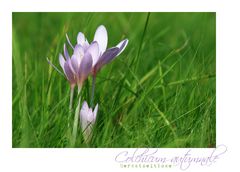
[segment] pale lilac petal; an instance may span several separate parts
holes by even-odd
[[[83,84],[83,82],[88,76],[91,71],[92,67],[92,59],[91,54],[87,52],[84,56],[81,62],[79,69],[79,76],[81,84]]]
[[[64,71],[65,58],[64,60],[64,58],[61,53],[60,55],[59,53],[59,61],[60,65]]]
[[[72,55],[71,59],[70,63],[71,62],[69,65],[73,72],[76,74],[78,73],[78,71],[80,64],[82,58],[84,53],[83,50],[82,46],[80,45],[76,45],[74,49],[73,55]]]
[[[70,57],[65,43],[64,46],[64,55],[66,59],[70,59]]]
[[[88,116],[88,112],[89,108],[87,103],[88,102],[84,101],[82,107],[80,111],[80,117],[81,117],[83,121],[87,121]]]
[[[70,83],[75,83],[74,75],[69,65],[70,64],[66,62],[64,65],[64,72],[66,76]]]
[[[72,55],[71,60],[71,65],[74,73],[77,74],[79,69],[80,63],[79,59],[76,55]]]
[[[83,133],[85,131],[88,125],[88,124],[87,120],[84,119],[84,115],[82,114],[85,112],[80,111],[80,122]]]
[[[86,101],[84,101],[82,106],[82,110],[88,110],[89,108],[89,107]]]
[[[88,115],[88,111],[89,109],[87,104],[85,100],[80,111],[80,121],[83,132],[85,130],[88,124],[87,119]]]
[[[85,100],[80,111],[80,122],[83,134],[84,139],[87,144],[91,139],[92,137],[92,134],[93,126],[95,122],[94,115],[91,108],[89,108],[87,103]],[[97,107],[96,105],[95,110]]]
[[[79,44],[77,44],[74,49],[74,50],[73,54],[78,57],[77,60],[78,60],[78,64],[80,64],[81,60],[82,59],[84,55],[84,51],[83,47]]]
[[[89,108],[88,113],[88,122],[93,124],[94,123],[93,120],[94,122],[94,117],[93,113],[92,108]]]
[[[89,44],[86,38],[84,45],[83,43],[83,47],[85,53],[89,47]]]
[[[92,65],[93,67],[95,65],[99,58],[99,46],[97,42],[94,42],[88,47],[87,52],[91,54],[93,62]]]
[[[97,29],[94,36],[94,41],[97,41],[99,45],[100,54],[101,54],[105,51],[107,47],[108,37],[106,28],[102,25],[100,25]]]
[[[66,38],[68,43],[71,47],[73,50],[74,48],[71,42],[70,41],[70,40],[67,34],[66,33]]]
[[[116,57],[119,52],[120,51],[118,47],[114,47],[114,48],[107,49],[99,59],[94,68],[95,68],[96,71],[100,70],[100,68],[104,65],[108,63],[115,57]]]
[[[117,55],[117,56],[121,54],[123,52],[126,47],[128,43],[128,39],[126,39],[122,41],[115,47],[118,47],[120,51],[119,52]]]
[[[84,45],[85,41],[85,37],[83,33],[81,32],[79,32],[77,38],[77,43],[81,45],[82,47]]]
[[[87,46],[89,46],[89,43],[86,37],[85,44]]]

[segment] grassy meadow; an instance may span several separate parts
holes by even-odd
[[[70,147],[69,139],[71,135],[74,113],[68,113],[70,86],[66,79],[50,66],[47,61],[47,57],[61,70],[58,59],[59,53],[63,53],[63,44],[67,42],[64,34],[68,33],[70,39],[75,45],[78,32],[83,32],[91,43],[96,29],[102,23],[108,30],[108,48],[116,45],[122,40],[128,37],[129,43],[123,53],[99,72],[96,83],[94,104],[99,103],[99,109],[96,124],[94,128],[93,137],[89,145],[84,142],[80,127],[78,127],[77,141],[74,147],[113,148],[124,147],[128,148],[139,147],[180,148],[189,147],[204,148],[216,146],[216,13],[211,13],[12,13],[12,30],[13,34],[12,43],[13,48],[12,57],[12,147],[55,148],[61,148]],[[81,95],[83,100],[90,102],[91,77],[85,82]],[[74,109],[77,103],[77,90],[75,90]],[[71,123],[70,128],[67,124],[69,114]]]

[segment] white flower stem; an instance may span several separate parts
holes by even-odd
[[[77,107],[75,111],[74,121],[72,135],[72,139],[71,146],[74,147],[75,145],[77,134],[78,123],[80,112],[80,106],[81,98],[80,94],[82,86],[78,86],[78,94],[79,100],[78,98],[78,103]]]
[[[94,97],[95,85],[96,79],[96,75],[93,75],[92,78],[92,84],[91,97],[91,103],[90,105],[93,109],[94,105]]]
[[[73,97],[74,93],[74,89],[75,85],[71,85],[70,90],[70,97],[69,110],[68,123],[68,128],[70,125],[70,120],[72,112]]]
[[[74,86],[71,86],[70,93],[70,99],[69,110],[72,111],[73,95],[74,95]]]

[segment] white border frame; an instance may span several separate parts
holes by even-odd
[[[1,60],[0,67],[0,127],[0,171],[22,171],[26,172],[31,171],[77,171],[86,170],[129,171],[129,169],[122,169],[114,161],[116,154],[127,149],[12,149],[12,84],[12,12],[22,11],[27,12],[38,11],[45,12],[50,11],[54,12],[73,11],[81,12],[91,11],[130,11],[177,12],[189,12],[194,11],[209,12],[217,12],[217,110],[217,145],[224,144],[228,147],[227,153],[213,165],[209,167],[204,167],[196,166],[187,171],[212,171],[233,169],[238,167],[238,158],[237,154],[238,148],[238,142],[239,120],[239,91],[240,85],[239,76],[240,72],[239,61],[240,57],[238,52],[240,44],[239,37],[240,26],[238,16],[240,17],[238,1],[234,1],[204,0],[199,1],[191,0],[171,0],[167,1],[153,0],[125,0],[113,2],[113,0],[90,0],[81,2],[80,0],[70,0],[66,1],[62,0],[12,0],[10,1],[0,2],[0,56]],[[158,149],[163,155],[170,156],[174,153],[183,154],[187,149]],[[200,156],[207,149],[194,149]],[[137,169],[129,168],[134,171],[143,170],[145,169]],[[177,168],[166,169],[176,171]],[[131,148],[126,150],[134,151]],[[154,169],[146,169],[149,171]]]

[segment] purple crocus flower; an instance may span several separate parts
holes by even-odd
[[[95,106],[94,111],[91,107],[90,109],[86,101],[84,101],[80,112],[80,122],[84,138],[84,139],[87,144],[91,140],[93,127],[95,123],[98,109],[98,104]]]
[[[95,83],[97,72],[106,64],[110,62],[116,57],[121,54],[126,47],[128,43],[128,39],[125,39],[123,40],[118,44],[114,47],[110,48],[107,49],[108,37],[107,31],[105,27],[102,25],[100,25],[97,29],[95,33],[93,42],[96,42],[98,46],[99,50],[98,52],[96,51],[91,50],[92,54],[92,67],[91,71],[92,75],[92,87],[91,102],[91,106],[93,106],[94,95]],[[79,45],[84,48],[83,49],[84,52],[88,50],[89,45],[88,40],[87,40],[82,32],[79,32],[77,38],[77,45]],[[74,48],[69,39],[67,34],[66,33],[67,40],[70,46],[74,49]]]
[[[99,51],[98,54],[92,57],[92,71],[91,71],[93,76],[96,76],[97,72],[106,64],[113,60],[116,57],[121,54],[126,47],[128,43],[128,39],[125,39],[123,40],[118,44],[114,47],[107,49],[107,47],[108,37],[106,28],[102,25],[100,25],[97,29],[94,36],[94,40],[93,41],[97,43],[99,47]],[[87,40],[82,32],[79,32],[77,38],[77,45],[81,45],[83,47],[84,51],[87,51],[88,47],[90,46]],[[69,44],[74,50],[74,48],[69,39],[67,35],[66,36]]]
[[[78,44],[77,44],[74,49],[73,55],[70,57],[67,50],[66,46],[64,46],[64,50],[65,60],[61,54],[60,53],[59,60],[60,64],[66,76],[70,83],[70,84],[74,84],[77,83],[79,87],[82,87],[83,83],[86,79],[91,71],[92,63],[92,57],[96,56],[96,53],[97,55],[99,51],[98,48],[98,44],[95,42],[94,42],[90,45],[87,46],[89,47],[85,50],[83,49],[85,48]]]
[[[76,84],[80,87],[82,87],[83,83],[86,79],[91,71],[92,67],[93,58],[95,58],[99,53],[99,48],[98,43],[95,41],[90,44],[91,45],[88,44],[86,48],[86,46],[84,47],[80,45],[82,44],[77,44],[74,49],[73,54],[70,58],[66,45],[64,43],[64,57],[61,53],[59,56],[59,63],[63,70],[65,75],[71,86],[73,88]],[[48,60],[51,65],[56,69],[56,67]]]

